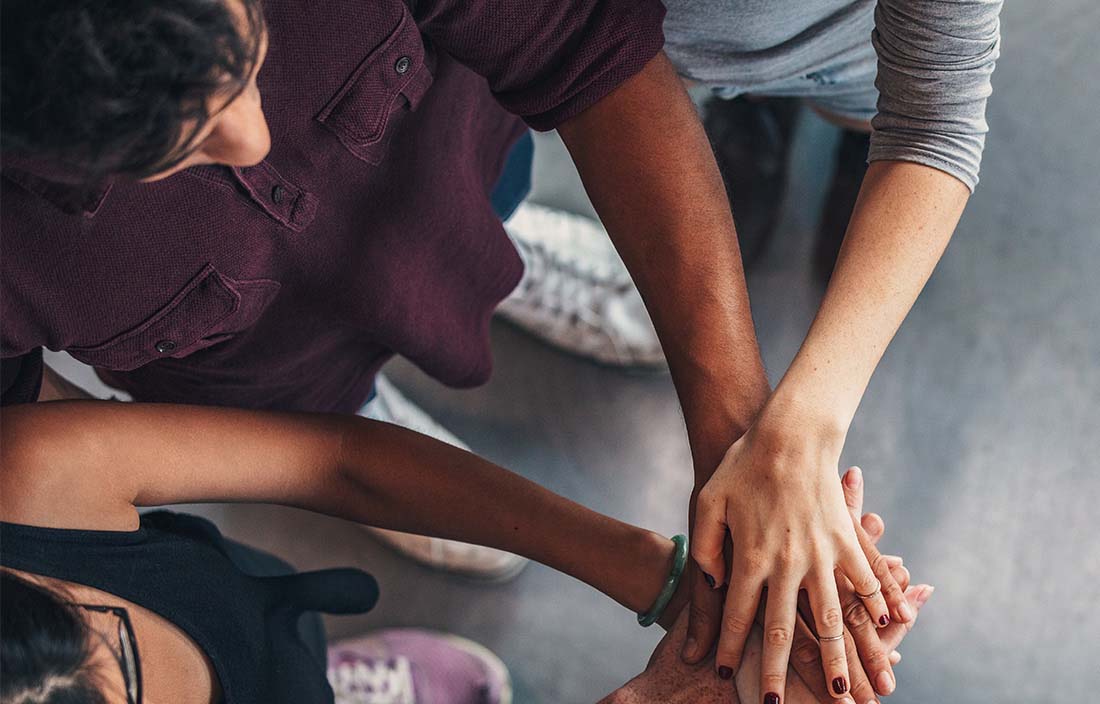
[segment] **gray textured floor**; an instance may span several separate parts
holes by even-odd
[[[1010,3],[1005,12],[1005,50],[997,71],[983,179],[948,254],[874,377],[851,432],[844,460],[866,468],[870,507],[887,517],[887,549],[904,554],[916,577],[939,588],[904,650],[896,702],[1090,702],[1100,700],[1100,545],[1093,528],[1100,499],[1100,202],[1097,60],[1092,40],[1100,24],[1100,9],[1090,0],[1061,0],[1057,3]],[[441,388],[401,362],[390,366],[392,378],[483,454],[604,512],[669,533],[683,529],[689,484],[688,453],[676,402],[668,378],[628,376],[559,354],[500,324],[493,330],[497,369],[489,386],[465,393]],[[535,565],[512,584],[484,588],[412,566],[364,538],[357,526],[283,509],[229,506],[204,509],[232,535],[278,552],[303,568],[352,563],[371,568],[383,584],[383,600],[373,615],[329,622],[334,636],[399,623],[443,628],[473,637],[496,649],[511,666],[524,703],[591,702],[639,670],[658,635],[633,626],[632,615],[567,578]],[[807,254],[822,192],[831,130],[812,118],[800,127],[796,172],[781,238],[749,282],[762,343],[772,376],[780,375],[800,342],[819,295],[808,282]],[[586,209],[554,143],[542,139],[536,189],[540,200]]]

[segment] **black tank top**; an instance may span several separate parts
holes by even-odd
[[[0,522],[0,565],[99,589],[146,608],[181,628],[205,653],[217,671],[226,704],[308,704],[333,702],[334,696],[326,678],[325,663],[319,663],[301,639],[296,623],[304,610],[338,614],[361,613],[372,609],[378,598],[377,582],[368,574],[358,569],[335,569],[276,577],[252,577],[239,570],[226,553],[225,540],[213,523],[198,517],[158,510],[141,516],[139,529],[134,532],[51,529]]]

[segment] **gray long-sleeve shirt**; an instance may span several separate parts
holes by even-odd
[[[665,26],[667,52],[683,76],[724,92],[817,97],[853,103],[877,90],[877,111],[869,110],[873,128],[869,159],[914,161],[939,169],[975,188],[988,125],[985,118],[986,101],[991,92],[991,75],[1000,50],[999,15],[1004,0],[665,0],[668,10]]]

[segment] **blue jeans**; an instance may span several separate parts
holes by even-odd
[[[501,175],[491,194],[491,202],[495,212],[503,222],[508,219],[530,191],[534,147],[531,132],[526,132],[511,148]]]

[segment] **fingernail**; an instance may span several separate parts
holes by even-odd
[[[916,597],[917,601],[921,606],[925,605],[935,590],[935,588],[931,586],[927,586]]]
[[[731,668],[726,666],[722,666],[718,668],[718,674],[721,679],[726,680],[732,679],[733,672]]]
[[[891,694],[894,690],[894,681],[889,672],[884,670],[885,671],[880,672],[876,678],[876,687],[879,693],[885,695]]]
[[[780,704],[780,698],[778,694],[773,692],[769,692],[764,696],[763,700],[764,704]]]
[[[681,655],[682,659],[688,660],[693,658],[695,653],[697,642],[694,637],[688,637],[683,647]]]
[[[886,627],[890,622],[889,615],[884,614],[879,618],[879,623],[880,627]]]
[[[845,481],[851,489],[858,488],[862,480],[862,470],[858,467],[852,467],[846,475],[845,477]]]
[[[908,622],[913,620],[914,616],[913,612],[908,603],[903,602],[899,605],[898,612],[900,617],[903,622]]]
[[[848,686],[846,680],[842,677],[836,677],[832,682],[832,687],[834,692],[839,695],[844,694],[847,690]]]
[[[716,586],[716,582],[714,578],[710,574],[704,573],[704,577],[706,582],[711,589],[714,589]]]

